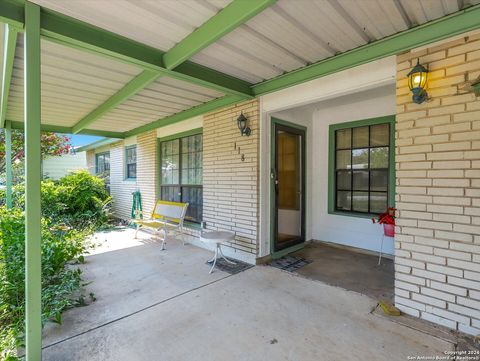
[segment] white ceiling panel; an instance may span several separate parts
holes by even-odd
[[[56,44],[42,39],[41,46],[41,57],[42,123],[68,127],[72,126],[89,113],[103,103],[142,71],[138,68],[100,56]],[[24,59],[23,36],[18,37],[7,112],[7,119],[14,121],[23,121],[24,75]]]
[[[31,0],[33,2],[50,9],[112,32],[165,51],[169,49],[210,18],[220,9],[227,5],[232,1],[178,0],[71,0]]]
[[[225,94],[193,84],[188,83],[184,81],[166,77],[161,77],[144,89],[93,123],[89,128],[97,130],[112,130],[112,124],[116,131],[124,132],[166,117],[225,95]]]
[[[235,30],[193,57],[193,61],[250,82],[256,83],[278,76],[280,72],[287,72],[327,58],[335,54],[347,51],[368,43],[408,29],[413,26],[433,20],[459,10],[459,2],[454,0],[290,0],[280,0]],[[465,5],[479,4],[480,0],[464,0]]]

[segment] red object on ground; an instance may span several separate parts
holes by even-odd
[[[395,226],[394,224],[390,224],[384,223],[383,225],[384,231],[384,235],[388,237],[394,237],[395,233]]]

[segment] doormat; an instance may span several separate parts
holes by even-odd
[[[305,266],[308,264],[312,263],[312,261],[307,260],[301,257],[293,256],[286,256],[279,259],[275,260],[270,263],[270,266],[284,270],[290,272],[294,272],[300,268]]]
[[[232,275],[246,270],[252,267],[253,267],[253,265],[236,260],[231,261],[236,263],[235,264],[231,264],[227,263],[224,259],[220,258],[218,258],[216,263],[215,268],[216,269],[226,272]],[[212,262],[207,262],[205,263],[211,267],[212,263]]]

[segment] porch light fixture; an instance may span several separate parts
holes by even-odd
[[[408,82],[409,88],[413,94],[412,99],[414,103],[420,104],[428,99],[428,95],[426,91],[427,83],[428,70],[424,66],[419,63],[419,60],[417,60],[417,64],[415,66],[408,74]]]
[[[237,119],[237,124],[242,136],[247,135],[245,136],[249,136],[251,133],[251,128],[247,127],[247,120],[248,120],[242,112],[238,118]]]

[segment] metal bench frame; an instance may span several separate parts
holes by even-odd
[[[165,246],[167,237],[169,231],[175,234],[181,234],[183,245],[185,245],[184,220],[189,203],[172,202],[160,200],[158,199],[149,219],[144,220],[140,218],[143,212],[139,210],[135,211],[135,218],[131,221],[136,225],[135,238],[136,240],[139,229],[143,227],[153,229],[157,235],[163,232],[162,246],[161,250],[165,250]]]

